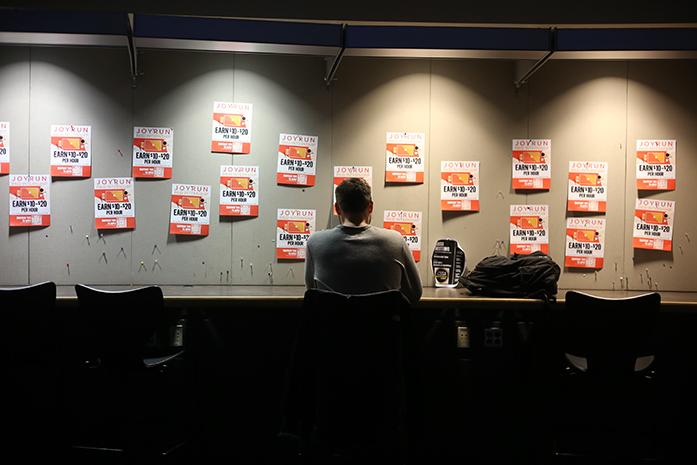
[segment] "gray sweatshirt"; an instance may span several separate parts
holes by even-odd
[[[331,229],[313,233],[308,240],[306,249],[305,272],[306,287],[328,290],[344,294],[363,294],[396,289],[401,291],[411,303],[417,303],[422,294],[422,284],[411,252],[399,232],[371,226],[352,227],[340,225]]]

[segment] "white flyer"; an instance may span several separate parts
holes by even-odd
[[[676,140],[636,140],[636,182],[638,190],[675,190],[676,186]]]
[[[0,122],[0,175],[9,174],[10,170],[10,122]]]
[[[356,178],[364,179],[372,189],[372,166],[335,166],[334,169],[333,183],[334,189],[333,203],[336,204],[336,189],[345,179]],[[333,206],[333,214],[337,214],[336,210]]]
[[[218,102],[213,102],[211,151],[219,153],[229,153],[246,154],[250,153],[251,147],[253,105],[248,103]]]
[[[424,183],[425,149],[425,134],[412,132],[386,132],[386,149],[385,182],[390,183]]]
[[[647,199],[643,199],[636,199],[636,204],[634,217],[633,238],[633,248],[655,250],[668,251],[672,251],[672,243],[673,227],[675,211],[675,201]]]
[[[513,189],[535,190],[549,190],[551,185],[551,165],[552,151],[550,139],[513,139],[512,144],[512,185]]]
[[[318,136],[313,136],[294,134],[280,134],[279,139],[277,169],[276,182],[280,185],[314,186],[316,181],[316,168],[317,162],[318,140]]]
[[[608,162],[590,161],[569,161],[569,167],[568,180],[567,211],[596,212],[606,212],[607,206]]]
[[[306,256],[306,244],[309,237],[315,230],[316,212],[314,209],[277,209],[276,237],[276,258],[284,260],[304,260]]]
[[[479,211],[479,161],[441,161],[440,189],[441,187],[440,197],[441,211]]]

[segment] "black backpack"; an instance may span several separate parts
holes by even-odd
[[[510,257],[500,256],[489,256],[480,261],[470,273],[460,279],[461,283],[474,294],[498,297],[525,297],[542,298],[546,300],[554,300],[558,289],[557,284],[561,271],[559,265],[544,253],[537,251],[527,255],[521,255],[515,254]]]

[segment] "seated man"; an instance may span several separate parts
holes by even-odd
[[[313,233],[307,241],[305,279],[307,288],[323,289],[349,295],[370,293],[391,290],[400,290],[411,303],[417,303],[422,293],[422,284],[411,252],[402,237],[398,232],[369,225],[373,208],[370,186],[363,179],[351,178],[342,182],[336,189],[336,200],[335,207],[341,223],[336,228]]]

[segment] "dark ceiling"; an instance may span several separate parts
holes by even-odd
[[[572,1],[530,0],[482,0],[478,1],[462,0],[353,0],[347,1],[325,0],[300,0],[296,1],[280,0],[199,0],[193,1],[171,0],[143,0],[139,1],[121,0],[0,0],[1,7],[99,11],[114,11],[161,14],[258,18],[351,21],[395,21],[463,23],[578,24],[685,23],[697,23],[697,6],[693,0],[617,0],[576,0]]]

